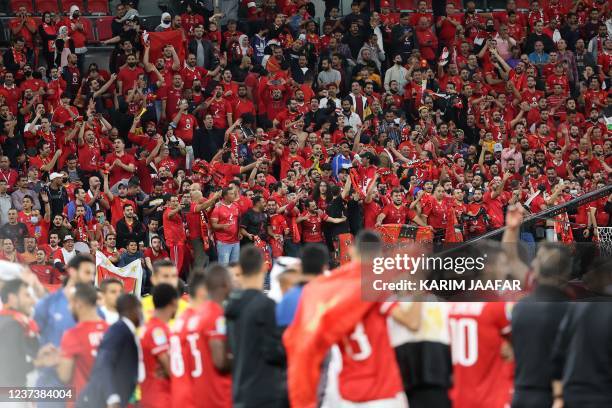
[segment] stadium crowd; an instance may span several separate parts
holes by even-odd
[[[195,381],[221,404],[196,406],[228,406],[232,379],[234,406],[263,406],[283,400],[284,354],[277,332],[291,323],[305,281],[358,257],[354,247],[400,225],[439,243],[463,242],[504,226],[516,208],[535,214],[608,186],[612,169],[612,11],[608,0],[507,0],[505,9],[482,11],[474,1],[450,1],[434,15],[429,2],[352,2],[350,14],[341,15],[338,1],[326,1],[324,17],[318,21],[310,1],[236,1],[223,1],[219,10],[198,2],[185,2],[177,13],[163,12],[155,29],[145,30],[135,1],[123,1],[116,7],[111,36],[100,43],[112,47],[107,67],[87,63],[90,23],[79,6],[73,4],[65,15],[45,11],[38,26],[25,5],[18,7],[10,21],[11,40],[0,61],[0,258],[3,262],[1,322],[20,322],[28,339],[38,337],[39,348],[17,337],[5,341],[35,357],[39,386],[74,384],[85,406],[126,406],[139,373],[145,377],[138,399],[145,408],[189,401],[190,388],[174,387],[176,377],[200,378],[201,371],[215,371],[215,381]],[[520,240],[534,242],[592,242],[600,240],[598,227],[611,227],[612,195],[592,200],[553,217],[545,217],[520,232]],[[91,288],[100,254],[118,269],[141,262],[144,328],[132,347],[118,348],[140,325],[140,302],[124,294],[124,281],[108,277]],[[398,354],[399,371],[369,394],[349,377],[361,368],[350,365],[339,378],[340,394],[353,403],[388,397],[405,389],[410,399],[409,375]],[[282,256],[302,258],[302,273],[282,273],[281,286],[286,296],[277,307],[260,291],[271,286],[269,268]],[[122,352],[145,362],[143,373],[126,362],[122,385],[86,383],[91,370],[105,379]],[[423,393],[410,404],[437,402],[444,407],[451,374],[438,382],[421,384]],[[193,333],[205,337],[206,358],[187,372],[184,360],[171,357],[196,342]],[[394,307],[367,316],[390,316],[407,330],[417,331],[414,321],[422,309]],[[484,406],[504,406],[511,393],[497,393]],[[483,309],[458,307],[442,314],[480,314]],[[476,394],[457,397],[455,406],[473,406]],[[387,335],[376,338],[376,351],[391,349]],[[364,330],[380,334],[381,320],[373,317]],[[326,262],[307,273],[309,256]],[[109,340],[101,341],[107,326],[120,321],[125,327],[107,331]],[[31,366],[9,373],[22,381]],[[560,387],[549,393],[545,385],[546,398],[560,397]],[[446,330],[438,328],[435,337],[444,344]],[[494,347],[505,348],[507,341],[497,336]],[[489,309],[487,315],[503,316],[504,309]],[[346,367],[350,347],[340,350]],[[177,295],[187,287],[189,303]],[[13,274],[10,264],[28,267]],[[261,382],[248,383],[257,370]],[[229,295],[233,285],[245,289]],[[228,361],[228,342],[235,360]],[[97,347],[106,352],[91,357]]]

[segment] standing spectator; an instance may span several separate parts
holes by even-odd
[[[241,211],[239,207],[235,202],[235,191],[231,188],[225,187],[222,192],[220,203],[215,207],[210,216],[211,225],[215,237],[219,262],[223,265],[227,265],[228,263],[238,261],[240,252],[239,230]]]
[[[18,221],[18,211],[13,208],[8,211],[7,216],[7,222],[0,227],[0,238],[5,239],[10,239],[14,244],[18,252],[23,252],[24,244],[23,238],[28,235],[28,231],[27,226],[23,223]]]
[[[145,236],[145,225],[136,217],[134,205],[128,203],[123,206],[123,218],[118,221],[116,225],[117,245],[122,248],[126,246],[128,240],[134,240],[137,242],[144,242]]]
[[[179,202],[179,198],[176,196],[172,196],[169,200],[168,205],[163,214],[163,222],[164,234],[171,259],[175,264],[180,275],[182,274],[183,268],[186,264],[185,263],[186,252],[187,248],[185,244],[186,242],[186,234],[182,216],[183,204]]]
[[[275,302],[262,293],[265,274],[264,256],[260,249],[250,245],[240,251],[240,260],[242,289],[231,293],[225,311],[229,346],[234,356],[233,367],[232,399],[234,405],[246,407],[273,406],[278,403],[281,397],[281,366],[283,358],[279,353],[281,349],[280,338],[275,319]]]
[[[81,408],[112,406],[126,407],[139,379],[143,379],[145,373],[140,371],[139,366],[140,344],[136,331],[141,322],[142,309],[138,298],[130,294],[124,294],[117,299],[117,310],[121,318],[107,330],[98,349],[96,360],[90,375],[90,379],[76,403],[76,407]]]

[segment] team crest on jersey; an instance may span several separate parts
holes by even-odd
[[[215,326],[215,330],[218,334],[225,335],[226,333],[226,321],[224,316],[221,316],[216,319]]]
[[[161,327],[157,327],[153,329],[152,336],[154,344],[157,346],[163,345],[167,343],[167,337],[164,331]]]

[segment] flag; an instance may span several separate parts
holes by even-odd
[[[141,260],[138,259],[123,267],[116,267],[102,252],[98,251],[96,253],[96,264],[95,285],[98,286],[105,278],[117,278],[123,282],[124,290],[127,293],[131,293],[139,297],[140,297],[142,287],[143,271]]]
[[[287,359],[288,392],[291,406],[298,408],[315,407],[317,403],[317,389],[319,381],[321,365],[330,348],[352,332],[354,328],[377,303],[363,301],[361,297],[361,267],[359,263],[352,262],[333,270],[329,275],[319,276],[304,286],[294,320],[284,333],[283,340],[286,349]]]
[[[154,64],[156,60],[162,56],[163,48],[167,45],[172,45],[174,48],[182,64],[185,59],[185,51],[183,35],[180,30],[169,30],[171,31],[157,32],[151,32],[147,33],[147,38],[150,44],[150,49],[149,54],[150,61]]]
[[[414,242],[421,243],[429,243],[433,242],[433,232],[429,227],[415,226],[400,224],[385,224],[375,228],[381,235],[383,242],[387,244],[400,243],[410,243]]]

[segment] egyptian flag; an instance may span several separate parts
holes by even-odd
[[[168,30],[170,31],[158,32],[144,32],[143,37],[144,41],[149,41],[150,45],[150,61],[155,61],[162,56],[163,48],[167,45],[172,45],[174,48],[182,64],[185,59],[185,52],[184,41],[182,31],[178,30]]]
[[[363,301],[361,297],[361,267],[359,263],[352,262],[333,270],[329,275],[319,276],[304,286],[294,319],[285,332],[283,338],[287,356],[288,391],[291,407],[302,408],[313,408],[317,406],[317,389],[320,377],[321,365],[330,348],[352,332],[354,328],[372,308],[376,307],[377,303]]]

